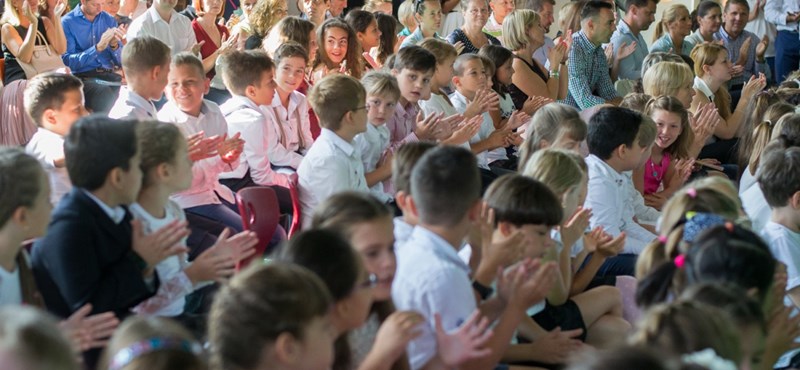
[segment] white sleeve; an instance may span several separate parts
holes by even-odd
[[[234,135],[238,132],[245,141],[243,153],[244,159],[249,167],[251,176],[254,182],[260,185],[270,185],[274,184],[288,187],[288,180],[285,175],[279,174],[272,170],[267,150],[268,146],[267,136],[264,121],[262,117],[254,114],[244,119],[231,120],[229,123],[229,135]]]
[[[281,127],[278,125],[282,125],[270,108],[269,111],[264,113],[266,120],[266,129],[264,130],[266,137],[266,151],[271,163],[277,166],[288,166],[297,169],[304,156],[289,150],[281,143]],[[283,133],[292,128],[287,127],[283,127]]]

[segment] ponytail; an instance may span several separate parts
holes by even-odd
[[[663,36],[663,34],[668,33],[664,30],[666,30],[667,26],[665,19],[662,14],[662,18],[657,24],[657,26],[654,31],[653,40],[651,41],[655,42]]]
[[[772,135],[773,123],[769,120],[764,120],[755,129],[752,134],[752,145],[751,154],[748,163],[750,174],[754,176],[759,165],[760,159],[763,152],[770,140]]]

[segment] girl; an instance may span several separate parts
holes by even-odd
[[[281,45],[274,53],[276,90],[273,105],[269,108],[272,112],[276,122],[272,127],[275,131],[271,133],[268,147],[273,149],[269,151],[269,157],[272,163],[279,166],[286,166],[295,169],[299,166],[300,162],[313,143],[310,126],[309,109],[306,97],[302,94],[296,91],[304,81],[308,58],[306,50],[300,45],[294,42],[288,42]]]
[[[439,32],[443,17],[442,8],[442,2],[433,0],[413,0],[414,8],[414,12],[416,20],[416,27],[409,36],[404,39],[400,46],[400,50],[405,47],[419,44],[423,39],[433,38],[443,40],[443,38],[439,36]],[[461,1],[459,0],[449,0],[452,1]]]
[[[641,168],[634,170],[633,179],[635,188],[643,194],[646,205],[661,210],[665,202],[673,193],[679,189],[688,178],[694,164],[694,157],[699,151],[706,138],[695,138],[689,123],[688,113],[681,102],[677,98],[670,96],[661,96],[650,101],[645,108],[644,114],[650,117],[656,124],[658,132],[650,156]],[[699,147],[693,144],[700,142]]]
[[[185,219],[185,215],[178,205],[169,199],[170,194],[189,188],[192,179],[191,162],[188,157],[186,140],[176,126],[167,123],[141,122],[141,152],[142,186],[136,202],[130,206],[130,210],[141,225],[145,234],[151,233],[175,221]],[[166,258],[156,266],[161,284],[155,296],[141,303],[132,310],[138,314],[179,317],[183,314],[186,296],[210,281],[226,279],[231,276],[237,261],[251,256],[258,241],[254,232],[245,231],[228,238],[229,232],[226,228],[213,246],[199,254],[191,264],[187,262],[185,253]],[[197,322],[187,321],[187,327],[198,329]]]
[[[587,125],[580,117],[579,113],[572,107],[558,103],[550,103],[537,110],[528,124],[521,127],[522,134],[525,139],[521,147],[519,169],[525,168],[527,162],[534,153],[539,150],[552,147],[580,153],[582,143],[586,140],[587,131]]]
[[[184,327],[173,321],[161,318],[150,318],[139,316],[130,316],[115,333],[104,352],[99,368],[111,370],[207,370],[208,366],[203,355],[203,348]]]
[[[363,72],[361,50],[355,33],[351,27],[343,21],[338,19],[332,18],[324,22],[317,31],[317,43],[323,47],[316,55],[313,65],[312,80],[317,81],[329,74],[338,72],[347,74],[359,80]]]
[[[363,53],[363,64],[367,70],[375,69],[379,69],[381,65],[376,62],[372,57],[372,49],[380,47],[381,38],[382,34],[378,27],[376,18],[372,13],[361,10],[355,10],[348,12],[345,20],[355,32],[360,46]]]
[[[490,45],[501,45],[500,41],[482,30],[487,23],[490,12],[489,5],[487,0],[463,0],[462,7],[464,23],[460,28],[457,28],[451,33],[446,38],[448,42],[454,45],[458,43],[463,44],[463,48],[459,53],[477,53],[483,46]]]
[[[389,56],[396,53],[402,41],[397,36],[398,31],[402,26],[394,17],[381,13],[375,13],[376,22],[380,33],[381,34],[379,44],[374,55],[371,50],[371,55],[378,65],[383,66]]]
[[[224,13],[225,5],[224,0],[193,0],[193,5],[198,13],[198,17],[191,22],[197,43],[203,42],[200,52],[207,78],[212,79],[212,86],[205,97],[221,105],[231,97],[230,93],[225,89],[220,77],[216,77],[215,65],[220,55],[235,49],[238,44],[238,40],[235,34],[232,38],[226,26],[217,23]]]
[[[691,29],[692,23],[689,11],[685,6],[678,4],[674,4],[663,12],[662,17],[655,30],[653,38],[653,44],[650,48],[650,52],[670,52],[681,55],[689,55],[694,47],[694,43],[684,39],[691,34]]]
[[[782,102],[773,92],[766,92],[757,96],[750,104],[751,113],[747,124],[743,125],[741,138],[738,146],[739,154],[739,168],[742,168],[739,189],[739,194],[743,194],[749,188],[756,183],[756,172],[758,168],[761,155],[763,150],[772,138],[773,129],[779,120],[785,115],[794,113],[795,106]]]
[[[513,82],[513,76],[515,72],[513,65],[514,55],[510,50],[498,45],[486,45],[480,49],[478,54],[491,60],[496,67],[495,72],[491,77],[492,83],[492,89],[497,93],[500,98],[499,103],[499,110],[493,110],[489,112],[493,119],[496,128],[502,127],[504,120],[508,119],[511,115],[517,109],[509,92],[509,88]],[[542,106],[551,101],[546,98],[532,96],[525,102],[520,110],[526,114],[531,116]]]

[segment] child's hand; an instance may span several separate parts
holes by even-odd
[[[565,364],[570,358],[573,353],[583,347],[583,343],[578,338],[582,333],[583,329],[576,329],[568,331],[563,331],[558,327],[542,336],[529,345],[531,349],[531,353],[537,361],[552,364]]]
[[[491,350],[486,347],[493,334],[492,330],[489,327],[490,321],[485,317],[481,317],[480,310],[476,309],[464,323],[457,329],[450,333],[446,333],[441,322],[441,317],[438,313],[434,315],[438,352],[443,362],[449,367],[456,367],[470,361],[491,355]]]
[[[489,88],[485,89],[487,96],[488,94],[488,98],[481,107],[483,112],[499,111],[500,94]]]
[[[570,218],[561,228],[561,240],[564,248],[571,248],[584,233],[589,224],[590,219],[592,215],[592,210],[589,208],[584,208],[579,206]]]
[[[503,271],[499,271],[497,284],[499,296],[511,307],[513,307],[522,313],[530,307],[544,299],[552,287],[555,280],[558,269],[555,262],[550,262],[544,263],[539,259],[533,260],[527,259]]]
[[[468,103],[464,113],[463,112],[463,117],[467,119],[480,115],[484,112],[488,112],[490,107],[495,104],[499,104],[499,96],[496,94],[490,94],[494,92],[487,89],[481,89],[476,92],[474,98],[470,101]]]
[[[243,150],[244,144],[244,140],[240,138],[240,133],[236,133],[235,135],[229,138],[223,137],[223,141],[218,144],[217,151],[222,161],[229,164],[235,162],[240,156]]]
[[[777,354],[781,354],[787,352],[792,349],[800,348],[800,343],[793,342],[800,334],[800,315],[791,318],[792,307],[786,307],[781,304],[774,309],[768,319],[768,323],[767,334],[765,340],[765,347],[768,351],[772,351]]]
[[[713,102],[709,102],[699,107],[695,114],[690,116],[690,125],[694,134],[695,143],[705,143],[715,130],[721,119],[717,109]]]
[[[417,126],[414,132],[418,139],[422,141],[431,141],[436,140],[437,126],[443,116],[443,113],[435,113],[428,116],[424,118],[422,111],[420,111],[417,116]]]
[[[396,311],[384,320],[378,331],[371,351],[368,356],[375,356],[383,361],[383,363],[393,363],[404,353],[409,342],[423,333],[419,324],[424,324],[425,320],[421,314],[413,311]]]
[[[119,321],[113,312],[107,312],[94,315],[90,315],[92,308],[91,304],[86,304],[73,313],[70,317],[59,323],[59,327],[62,332],[70,341],[75,352],[82,352],[94,348],[102,348],[107,344],[108,340],[118,326]]]
[[[626,235],[624,232],[620,233],[616,238],[612,238],[612,235],[602,232],[601,228],[602,237],[596,239],[596,244],[595,253],[603,257],[608,258],[613,257],[617,255],[623,251],[625,245]]]
[[[505,126],[506,126],[508,130],[515,130],[522,126],[530,121],[531,118],[532,117],[525,112],[521,110],[516,110],[518,111],[514,111],[507,121]]]
[[[540,108],[549,103],[553,102],[553,100],[547,97],[539,96],[529,96],[527,100],[523,104],[523,106],[521,110],[530,116],[533,116]]]
[[[656,193],[648,194],[643,196],[645,206],[650,207],[657,209],[661,209],[666,201],[667,200],[664,195]]]
[[[363,52],[362,55],[364,59],[368,62],[373,69],[378,70],[382,67],[381,66],[373,57],[370,53],[371,52]]]
[[[443,142],[442,144],[458,146],[467,142],[478,133],[483,122],[483,116],[475,116],[470,119],[462,121],[450,137]]]
[[[214,157],[218,155],[218,148],[220,144],[225,138],[217,135],[207,138],[203,137],[205,132],[201,131],[193,135],[192,135],[187,138],[188,152],[190,160],[196,162],[205,159]]]
[[[132,249],[136,253],[144,260],[147,265],[147,269],[152,269],[159,263],[165,259],[172,256],[187,252],[188,250],[180,241],[190,233],[186,221],[180,221],[176,220],[148,235],[144,234],[143,226],[141,220],[131,220],[132,232]]]
[[[440,142],[445,140],[451,136],[456,129],[459,122],[463,120],[463,116],[459,114],[455,114],[450,116],[446,117],[440,119],[440,121],[437,125],[437,130],[435,130],[435,136],[436,140]]]
[[[488,254],[493,239],[495,215],[494,211],[486,202],[482,201],[480,217],[473,220],[471,228],[468,235],[468,241],[472,250],[470,264],[475,270],[479,266],[484,255]],[[489,268],[492,273],[496,270],[496,265]]]
[[[696,159],[688,158],[686,159],[681,159],[676,161],[675,168],[677,181],[681,184],[685,183],[688,180],[692,173],[692,169],[694,168],[695,160]]]

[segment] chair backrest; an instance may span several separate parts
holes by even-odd
[[[291,238],[296,232],[300,231],[302,223],[301,221],[302,215],[301,207],[299,199],[299,195],[298,176],[296,173],[292,173],[289,177],[289,187],[293,211],[292,220],[290,228],[288,233],[288,237]]]
[[[236,195],[236,200],[243,223],[243,229],[255,232],[259,240],[255,254],[250,258],[240,261],[236,267],[237,271],[245,267],[254,259],[259,259],[263,257],[279,223],[280,213],[278,200],[274,190],[268,187],[251,187],[240,190]]]

